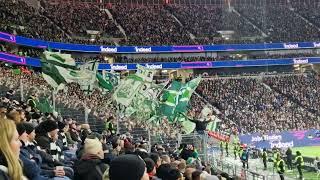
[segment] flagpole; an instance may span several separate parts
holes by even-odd
[[[84,103],[85,111],[85,117],[84,115],[85,120],[85,124],[88,124],[88,109],[86,103]]]
[[[23,92],[24,91],[23,86],[22,77],[20,74],[20,98],[22,102],[24,101],[24,97]]]
[[[56,91],[55,87],[52,91],[52,106],[54,111],[56,111],[56,107],[55,96]]]
[[[120,122],[119,122],[121,117],[120,114],[121,108],[120,103],[117,107],[118,110],[117,115],[117,132],[115,133],[120,134],[120,128],[119,130],[120,126]]]

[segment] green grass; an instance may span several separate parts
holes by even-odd
[[[306,171],[304,169],[303,173],[304,179],[307,180],[320,180],[320,175],[317,179],[317,174],[314,172],[312,172]],[[286,171],[285,175],[288,177],[292,178],[294,179],[298,177],[298,172],[295,168],[294,171],[290,172]]]
[[[302,154],[302,156],[305,156],[314,158],[318,156],[319,158],[320,156],[320,146],[309,146],[305,147],[294,147],[293,150],[294,155],[296,150],[297,151],[299,150]]]

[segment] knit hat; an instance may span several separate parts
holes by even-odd
[[[110,180],[139,180],[143,177],[145,170],[146,166],[144,162],[140,157],[135,155],[127,154],[128,155],[123,155],[119,156],[112,161],[111,162],[110,166],[109,173]]]
[[[93,139],[87,138],[85,140],[84,148],[84,152],[88,154],[92,154],[96,155],[100,152],[103,151],[102,144],[97,138]]]
[[[35,129],[34,125],[31,123],[25,123],[27,122],[23,123],[24,126],[27,134],[31,134]]]
[[[58,126],[59,130],[61,130],[65,128],[66,124],[66,123],[59,121],[58,122]]]
[[[17,125],[16,123],[16,128],[18,132],[19,136],[20,136],[27,131],[26,130],[26,129],[23,123],[18,123]]]
[[[153,170],[155,166],[155,162],[150,158],[145,158],[144,160],[146,165],[147,171],[147,173],[151,173]]]
[[[51,120],[45,120],[47,121],[43,121],[41,124],[41,125],[43,129],[46,133],[49,132],[53,131],[54,130],[58,129],[58,126],[56,122]]]

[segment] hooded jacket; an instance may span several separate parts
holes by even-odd
[[[74,174],[74,179],[81,180],[101,180],[103,177],[104,172],[107,170],[107,165],[103,163],[99,157],[95,155],[89,154],[82,156],[81,160],[77,161],[74,166],[75,176]]]

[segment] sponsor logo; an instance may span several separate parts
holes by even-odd
[[[111,69],[114,70],[127,70],[127,65],[115,65],[111,64]]]
[[[290,146],[290,148],[294,146],[294,142],[292,141],[288,141],[290,142],[277,142],[273,143],[275,142],[270,142],[270,146],[271,148],[275,147],[280,148],[289,148]]]
[[[294,49],[299,48],[299,45],[297,44],[283,44],[284,48],[289,49]]]
[[[315,42],[313,43],[314,47],[320,47],[320,43]]]
[[[297,58],[293,59],[294,64],[307,64],[308,63],[308,59],[295,59]]]
[[[142,48],[144,47],[138,48],[140,47],[135,47],[135,51],[137,52],[144,53],[148,52],[152,52],[151,47],[147,48]]]
[[[108,47],[105,47],[105,48],[102,46],[100,46],[100,48],[101,52],[114,53],[118,52],[117,47],[112,48]]]
[[[266,141],[278,141],[282,139],[282,136],[280,135],[274,135],[268,136],[270,135],[265,135],[263,136],[258,136],[254,137],[254,136],[252,137],[251,142],[255,142]]]
[[[146,66],[145,64],[146,68],[151,69],[162,69],[162,64],[157,64],[159,65],[155,64],[146,64]]]

